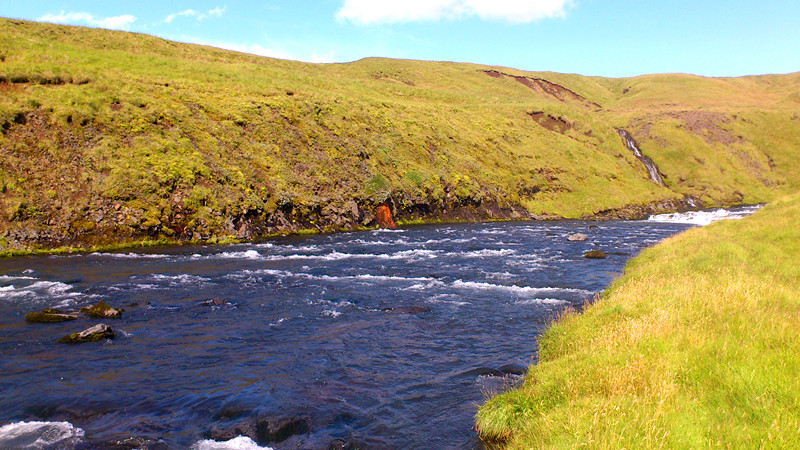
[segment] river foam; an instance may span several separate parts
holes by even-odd
[[[36,421],[26,422],[22,421],[9,424],[0,427],[0,448],[17,449],[39,449],[72,448],[79,445],[82,441],[85,433],[82,429],[74,427],[70,422],[44,422]]]
[[[647,220],[651,222],[689,224],[704,226],[719,220],[728,219],[740,219],[750,215],[764,205],[753,205],[730,209],[720,209],[701,211],[689,211],[681,213],[674,213],[651,215]]]
[[[81,293],[71,291],[73,286],[62,282],[41,280],[33,277],[6,277],[3,281],[12,283],[5,286],[0,286],[0,301],[15,301],[19,300],[32,301],[46,300],[51,302],[54,298],[59,301],[58,306],[67,306],[71,301]]]
[[[225,441],[204,440],[196,442],[191,448],[191,450],[271,450],[271,447],[262,447],[250,438],[246,436],[238,436],[238,437]]]

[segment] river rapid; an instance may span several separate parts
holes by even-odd
[[[620,273],[628,259],[644,248],[700,222],[679,216],[661,216],[645,222],[517,222],[431,226],[279,239],[253,244],[148,248],[149,250],[0,259],[0,447],[63,448],[107,448],[127,441],[128,447],[164,448],[325,448],[332,445],[359,445],[371,448],[482,448],[471,425],[478,405],[490,394],[518,382],[525,367],[535,362],[538,335],[566,307],[580,308]],[[57,324],[26,324],[24,314],[50,307],[72,310],[101,301],[126,309],[121,319],[80,319]],[[84,344],[59,344],[57,339],[102,321],[117,332],[116,339]],[[289,423],[283,435],[238,437],[266,427]],[[607,252],[607,259],[583,258],[589,249]],[[568,241],[567,235],[585,233],[587,241]]]

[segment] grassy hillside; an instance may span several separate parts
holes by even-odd
[[[524,386],[494,398],[481,408],[477,422],[482,437],[505,441],[509,448],[573,447],[610,448],[796,448],[800,447],[800,266],[792,263],[800,258],[800,195],[770,204],[751,217],[740,221],[724,221],[683,233],[639,254],[626,268],[625,273],[592,305],[581,314],[566,314],[544,334],[539,344],[539,363],[529,369]]]
[[[180,44],[138,34],[0,19],[0,250],[113,243],[147,239],[214,240],[230,237],[250,239],[276,232],[345,229],[373,225],[375,207],[386,202],[401,221],[531,217],[582,217],[610,210],[637,211],[674,208],[687,196],[701,199],[706,205],[766,201],[799,188],[797,148],[800,136],[800,74],[715,80],[685,75],[656,75],[625,79],[608,79],[465,64],[372,59],[345,64],[318,65],[271,59],[200,46]],[[614,129],[627,128],[663,173],[667,187],[655,186]]]

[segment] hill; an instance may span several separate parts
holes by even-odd
[[[338,230],[374,226],[376,206],[386,203],[400,222],[521,218],[633,217],[652,211],[684,207],[764,202],[799,189],[800,74],[718,78],[674,74],[611,79],[464,64],[371,58],[345,64],[312,64],[272,59],[196,45],[181,44],[141,34],[0,19],[0,251],[131,243],[151,239],[218,241],[228,238],[253,239],[276,233]],[[619,135],[620,128],[628,131],[658,168],[665,185],[656,184]]]

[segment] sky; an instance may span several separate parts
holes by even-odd
[[[737,76],[800,71],[800,0],[465,0],[273,0],[251,1],[217,0],[190,1],[110,0],[0,0],[0,16],[4,17],[141,32],[176,41],[203,44],[271,57],[321,63],[347,62],[373,56],[408,59],[469,62],[535,71],[548,71],[610,77],[623,77],[654,73],[689,73],[706,76]]]

